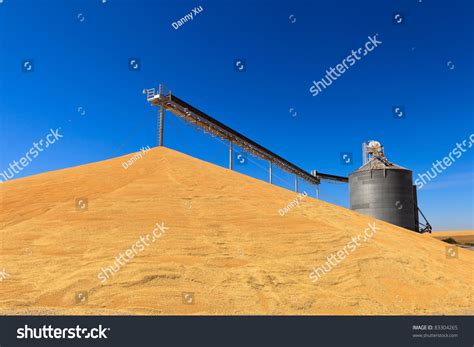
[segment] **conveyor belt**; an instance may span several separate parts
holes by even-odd
[[[155,94],[148,98],[152,106],[160,106],[206,131],[222,138],[228,140],[253,154],[278,166],[288,172],[294,174],[307,181],[313,184],[319,184],[321,180],[329,180],[341,182],[349,182],[347,177],[326,174],[317,172],[315,177],[311,174],[260,145],[208,115],[175,96],[170,93],[166,95]]]

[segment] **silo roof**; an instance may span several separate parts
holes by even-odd
[[[391,169],[398,170],[409,170],[405,168],[395,164],[389,161],[384,157],[378,157],[374,156],[366,163],[359,168],[356,172],[375,170]]]

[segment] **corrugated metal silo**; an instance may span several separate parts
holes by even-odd
[[[415,212],[417,208],[413,191],[412,175],[412,171],[389,162],[383,155],[383,146],[379,152],[368,160],[364,159],[365,164],[349,176],[350,208],[356,211],[411,230],[417,230]]]

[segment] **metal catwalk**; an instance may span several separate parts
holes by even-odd
[[[194,107],[167,91],[161,84],[157,94],[154,88],[144,90],[151,105],[156,106],[160,108],[160,116],[158,124],[158,128],[159,137],[158,141],[159,145],[163,145],[163,122],[164,110],[167,110],[207,132],[229,141],[230,154],[229,159],[229,168],[232,169],[232,145],[234,144],[239,146],[250,153],[262,159],[269,161],[270,167],[270,183],[272,180],[272,165],[275,165],[287,172],[295,175],[295,190],[297,190],[297,176],[310,183],[319,185],[321,180],[325,180],[341,182],[348,182],[348,178],[335,175],[320,173],[314,170],[312,174],[304,170],[241,134]]]

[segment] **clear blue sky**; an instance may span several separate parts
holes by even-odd
[[[91,0],[51,1],[0,0],[0,172],[25,154],[34,142],[45,137],[51,128],[60,128],[64,138],[43,152],[15,177],[21,177],[102,160],[136,151],[143,145],[155,146],[156,111],[147,104],[141,89],[163,83],[178,96],[305,169],[347,175],[361,164],[361,142],[375,138],[385,145],[387,157],[395,163],[413,170],[415,175],[430,169],[433,161],[440,160],[473,132],[473,69],[473,0],[349,1],[173,1]],[[474,229],[473,208],[473,152],[469,151],[419,192],[420,206],[436,229]],[[166,120],[164,145],[223,166],[227,165],[227,148],[217,140],[195,131],[169,115]],[[326,68],[334,67],[376,33],[382,44],[352,67],[315,98],[309,92],[312,82],[324,77]],[[348,189],[346,185],[322,184],[320,197],[330,202],[348,206]],[[236,164],[236,169],[266,180],[266,163],[252,159],[264,168],[248,161],[243,165]],[[171,25],[197,6],[204,10],[176,30]],[[277,171],[275,183],[292,189],[292,176]],[[353,152],[353,165],[343,165],[340,157],[343,152]],[[392,107],[402,105],[406,116],[400,119],[393,117]],[[236,71],[234,63],[239,58],[246,62],[245,72]],[[130,58],[137,58],[140,64],[137,72],[129,68]],[[29,73],[22,70],[22,64],[31,60],[33,69]],[[301,188],[314,196],[314,188],[303,184]],[[394,24],[395,13],[401,13],[402,24]]]

